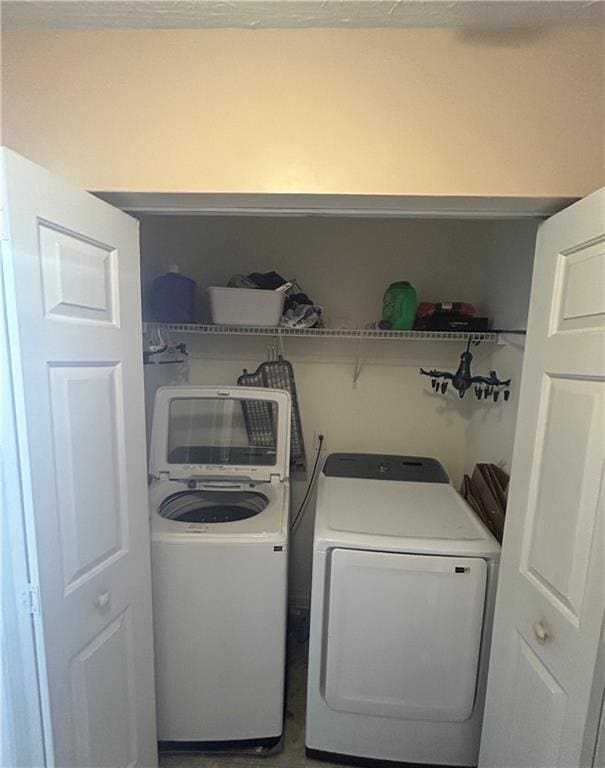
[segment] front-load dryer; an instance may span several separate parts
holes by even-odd
[[[156,393],[150,451],[152,569],[158,736],[161,749],[202,749],[222,747],[274,747],[283,733],[286,621],[289,493],[290,398],[287,392],[258,388],[181,386],[161,388]]]
[[[471,766],[477,764],[500,545],[452,487],[442,466],[435,459],[374,454],[332,454],[327,460],[319,482],[314,541],[306,733],[307,753],[323,759],[359,758],[434,765]]]

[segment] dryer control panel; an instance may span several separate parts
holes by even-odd
[[[323,471],[324,475],[332,477],[354,478],[376,480],[388,480],[404,482],[449,483],[449,477],[440,462],[433,458],[413,456],[382,454],[352,453],[332,453],[326,460]]]

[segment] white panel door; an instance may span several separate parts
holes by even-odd
[[[545,222],[539,228],[507,520],[503,546],[480,760],[482,768],[554,768],[580,765],[583,743],[596,738],[587,729],[591,693],[605,603],[605,516],[604,512],[605,414],[605,190],[600,190]]]
[[[152,766],[157,763],[156,750],[149,543],[141,343],[138,223],[132,218],[59,179],[12,152],[3,149],[3,180],[6,209],[2,251],[22,478],[34,572],[38,572],[44,655],[40,660],[43,687],[47,687],[49,724],[48,749],[56,766]]]
[[[338,549],[331,552],[328,633],[325,667],[325,700],[333,710],[401,719],[461,723],[473,714],[486,584],[487,564],[482,559]]]

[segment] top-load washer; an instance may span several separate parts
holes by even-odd
[[[319,482],[314,539],[306,735],[307,753],[325,759],[335,756],[442,765],[477,765],[500,546],[453,488],[442,466],[434,458],[365,454],[333,454],[327,459]]]
[[[289,495],[290,398],[288,392],[248,387],[201,387],[181,386],[160,388],[156,394],[150,452],[152,569],[158,734],[161,749],[253,746],[272,748],[283,733]]]

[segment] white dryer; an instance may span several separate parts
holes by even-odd
[[[333,454],[328,457],[319,482],[314,541],[306,733],[307,754],[323,759],[359,758],[438,765],[469,766],[477,764],[500,545],[452,487],[442,466],[435,459],[374,454]]]
[[[278,743],[283,731],[285,662],[289,493],[290,398],[288,392],[244,387],[180,387],[160,388],[156,394],[150,451],[152,570],[159,748],[186,749],[257,746],[270,748]]]

